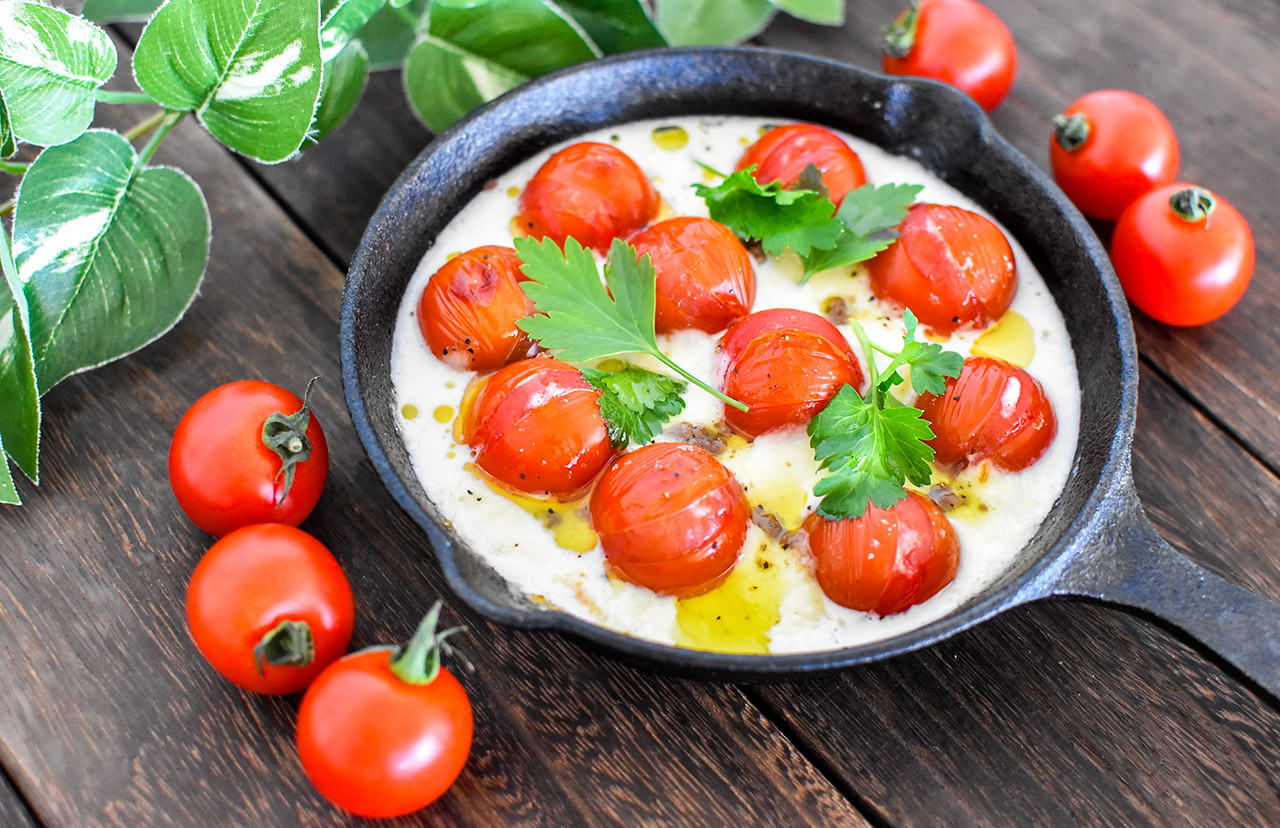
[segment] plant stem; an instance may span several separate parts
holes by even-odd
[[[152,131],[160,125],[167,113],[163,110],[159,110],[149,118],[135,125],[122,134],[127,140],[132,142]]]
[[[0,172],[16,175],[20,175],[25,174],[29,166],[29,162],[13,162],[0,160]]]
[[[660,351],[651,352],[658,360],[676,372],[690,382],[711,394],[725,403],[745,412],[749,410],[749,406],[726,395],[707,384],[684,369]]]
[[[155,103],[155,99],[143,92],[138,92],[107,90],[99,89],[96,95],[97,102],[112,104]]]
[[[12,199],[0,205],[0,218],[12,213],[16,202]]]
[[[182,111],[165,111],[155,133],[140,152],[136,167],[139,169],[149,161],[165,138],[177,123],[185,116],[186,112]]]

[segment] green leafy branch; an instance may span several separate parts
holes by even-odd
[[[186,116],[229,149],[261,163],[281,163],[328,135],[352,113],[373,69],[402,69],[410,106],[431,130],[441,131],[467,112],[537,75],[610,53],[676,44],[733,42],[756,34],[779,10],[822,25],[842,22],[843,0],[480,0],[86,0],[79,16],[34,0],[0,1],[0,176],[20,176],[15,197],[0,209],[0,471],[0,503],[19,501],[6,456],[32,481],[39,482],[40,397],[64,378],[134,352],[175,325],[193,299],[206,269],[211,228],[209,210],[197,184],[180,170],[150,165],[157,148]],[[104,89],[121,60],[111,36],[98,25],[121,20],[147,21],[130,60],[135,89]],[[98,105],[153,104],[155,112],[126,132],[92,128]],[[27,146],[43,148],[31,161]]]

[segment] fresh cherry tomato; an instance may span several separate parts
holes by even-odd
[[[832,601],[849,608],[885,616],[903,611],[930,598],[954,579],[959,561],[959,542],[948,518],[932,500],[914,492],[908,492],[907,497],[887,510],[870,503],[862,517],[829,520],[814,512],[803,522],[814,563],[814,574],[822,590]]]
[[[921,394],[915,404],[931,424],[936,437],[928,443],[935,449],[935,462],[947,466],[964,466],[984,459],[1005,470],[1018,471],[1031,465],[1044,454],[1056,434],[1056,418],[1041,384],[1027,372],[1002,360],[972,356],[965,359],[959,377],[948,378],[942,394]]]
[[[1250,282],[1255,261],[1254,241],[1248,223],[1230,203],[1205,189],[1178,182],[1152,191],[1136,199],[1117,220],[1112,237],[1111,259],[1129,301],[1149,316],[1171,325],[1187,326],[1203,324],[1222,316],[1238,302]]]
[[[488,378],[462,414],[462,436],[474,451],[477,465],[503,484],[526,493],[565,496],[577,493],[593,480],[615,453],[597,402],[600,393],[588,383],[577,368],[550,358],[537,357],[510,364]]]
[[[303,768],[315,788],[335,806],[363,817],[393,817],[415,812],[439,798],[459,776],[469,756],[474,727],[471,704],[464,688],[447,669],[439,665],[441,642],[452,630],[435,633],[438,605],[428,615],[411,641],[401,649],[377,648],[351,654],[331,664],[309,687],[298,710],[297,745]]]
[[[682,329],[697,329],[709,333],[717,333],[749,312],[755,296],[756,280],[750,257],[733,232],[714,220],[696,217],[677,217],[653,224],[630,239],[639,256],[649,255],[656,272],[656,333],[663,334]]]
[[[824,408],[844,384],[860,389],[863,382],[862,370],[847,341],[835,326],[819,315],[798,309],[778,308],[756,312],[735,323],[724,335],[720,344],[723,362],[723,392],[750,407],[745,411],[725,405],[725,421],[751,438],[785,426],[803,425]]]
[[[531,356],[535,348],[529,337],[516,326],[517,321],[533,313],[533,305],[519,284],[526,279],[521,270],[521,263],[513,247],[481,246],[455,256],[431,276],[419,302],[417,313],[419,327],[432,353],[439,359],[456,368],[477,371],[492,371],[511,361]]]
[[[1098,219],[1113,220],[1137,197],[1152,189],[1173,182],[1179,162],[1179,148],[1173,128],[1157,106],[1138,94],[1123,90],[1098,90],[1077,99],[1062,113],[1054,118],[1054,129],[1049,148],[1052,170],[1057,183],[1072,202],[1085,214]]]
[[[688,596],[703,593],[721,582],[734,567],[745,539],[749,510],[743,491],[726,466],[704,450],[685,443],[655,443],[624,454],[605,471],[592,493],[590,508],[592,521],[612,570],[624,579],[660,593]]]
[[[518,225],[528,235],[537,239],[549,237],[562,247],[566,238],[572,237],[584,246],[605,255],[613,238],[629,235],[652,220],[659,208],[659,198],[645,174],[629,156],[612,145],[582,141],[553,154],[533,176],[521,195]]]
[[[303,401],[290,391],[267,382],[248,380],[229,383],[211,390],[192,404],[179,422],[171,444],[168,461],[170,483],[180,507],[197,526],[218,537],[238,528],[259,523],[283,523],[296,526],[313,510],[324,487],[328,470],[327,444],[320,423]]]
[[[763,185],[778,181],[786,188],[794,187],[807,167],[813,163],[822,174],[822,180],[832,202],[838,206],[848,191],[866,184],[866,175],[859,157],[844,141],[828,129],[812,124],[797,123],[780,126],[769,130],[746,150],[735,165],[738,171],[754,165],[753,177]]]
[[[1016,46],[1010,31],[993,11],[974,0],[921,0],[902,12],[886,30],[883,43],[882,69],[888,74],[923,76],[955,86],[975,100],[984,110],[991,111],[1004,99],[1013,85],[1017,61]]]
[[[323,544],[304,531],[282,524],[260,524],[237,529],[214,543],[197,565],[189,582],[186,599],[187,620],[195,644],[209,663],[225,678],[250,691],[265,694],[287,694],[306,688],[322,669],[345,653],[353,630],[354,605],[351,587],[338,562]]]
[[[900,237],[867,264],[874,294],[910,308],[921,322],[947,335],[962,326],[984,327],[1002,316],[1012,303],[1017,287],[1016,266],[1012,247],[999,227],[983,216],[960,207],[934,204],[915,204],[899,227]]]

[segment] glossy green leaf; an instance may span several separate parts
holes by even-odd
[[[11,345],[0,351],[0,401],[0,440],[21,470],[34,481],[38,480],[38,453],[41,410],[30,337],[30,310],[12,255],[7,231],[0,223],[0,271],[4,272],[0,285],[0,330],[6,332],[0,341],[8,341]],[[8,471],[1,452],[0,463]]]
[[[730,44],[745,41],[762,31],[776,13],[776,8],[767,0],[660,0],[657,5],[656,20],[659,29],[673,46]]]
[[[16,142],[2,91],[0,93],[0,158],[6,158],[16,153]]]
[[[424,19],[429,0],[415,0],[403,7],[396,7],[389,3],[380,10],[359,32],[359,37],[368,54],[371,70],[395,68],[403,64],[416,42],[419,27],[425,25]]]
[[[96,90],[114,74],[117,58],[115,46],[103,30],[83,19],[38,3],[10,0],[0,3],[0,90],[4,95],[13,133],[18,139],[42,146],[56,145],[73,140],[88,128],[93,119]]]
[[[368,56],[359,40],[350,43],[332,60],[325,63],[321,97],[315,115],[311,140],[318,141],[328,134],[345,120],[351,114],[359,100],[368,79]]]
[[[0,439],[0,504],[20,505],[21,501],[5,457],[3,442]]]
[[[570,15],[582,27],[601,50],[608,55],[632,50],[665,46],[668,42],[658,30],[642,0],[554,0],[555,4]]]
[[[136,152],[118,133],[93,130],[67,145],[46,149],[34,162],[21,183],[15,209],[13,251],[31,312],[31,341],[40,394],[70,374],[127,355],[155,339],[176,323],[194,296],[207,262],[210,226],[208,209],[197,185],[181,171],[163,167],[141,168]],[[13,346],[0,341],[0,350]]]
[[[139,87],[168,109],[194,112],[211,134],[231,149],[269,164],[284,160],[296,153],[308,133],[319,97],[322,75],[319,36],[319,3],[314,0],[170,0],[158,10],[142,34],[134,56],[134,74]]]
[[[427,30],[410,54],[405,67],[406,90],[413,109],[429,128],[438,133],[472,109],[538,75],[601,55],[582,28],[560,9],[537,0],[434,0],[427,13]]]
[[[770,0],[775,7],[791,15],[813,23],[836,26],[843,24],[845,19],[845,0]]]
[[[321,56],[323,62],[327,64],[334,60],[355,38],[357,34],[386,4],[386,0],[343,0],[326,13],[320,32]]]
[[[161,4],[162,0],[85,0],[81,13],[86,19],[101,23],[124,21],[143,21],[149,18]]]

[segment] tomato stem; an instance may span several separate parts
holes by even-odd
[[[314,637],[310,627],[305,621],[285,619],[278,624],[261,638],[254,648],[253,653],[258,675],[263,675],[265,665],[303,667],[313,663],[315,655]]]
[[[906,58],[912,50],[916,39],[919,16],[918,3],[914,0],[910,6],[885,28],[882,33],[882,52],[892,58]]]
[[[286,415],[280,412],[274,412],[264,421],[261,439],[265,446],[281,458],[282,465],[276,477],[284,477],[282,488],[275,505],[282,503],[287,496],[293,482],[297,464],[309,460],[312,447],[306,432],[310,422],[309,398],[313,387],[319,377],[312,377],[304,392],[302,408],[292,414]]]
[[[1077,150],[1087,142],[1091,132],[1091,125],[1087,118],[1081,113],[1076,113],[1069,116],[1062,114],[1055,115],[1052,120],[1054,139],[1063,150],[1070,152]]]
[[[408,684],[419,685],[430,684],[438,675],[441,665],[441,653],[445,650],[450,656],[459,654],[444,641],[448,636],[466,630],[461,626],[436,632],[443,602],[437,600],[427,612],[411,639],[399,648],[390,660],[390,670],[401,680]]]
[[[1202,188],[1193,186],[1185,188],[1173,194],[1169,201],[1170,207],[1179,218],[1190,223],[1195,223],[1207,220],[1216,206],[1216,201],[1210,192]]]

